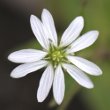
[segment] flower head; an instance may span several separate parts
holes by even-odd
[[[51,88],[53,85],[53,93],[55,100],[60,105],[63,99],[65,90],[64,71],[65,71],[78,83],[82,86],[88,88],[93,88],[93,85],[94,86],[92,82],[84,72],[88,73],[88,74],[97,76],[102,74],[101,70],[98,66],[87,60],[78,56],[75,56],[75,52],[76,52],[83,49],[88,47],[94,43],[98,37],[99,33],[97,30],[90,31],[79,37],[84,25],[84,21],[83,17],[80,16],[75,18],[64,32],[61,38],[60,42],[58,42],[57,34],[56,31],[52,15],[50,13],[48,10],[44,9],[41,16],[42,21],[39,20],[36,16],[32,15],[31,14],[30,21],[32,30],[36,38],[42,47],[42,50],[30,49],[25,49],[21,50],[11,53],[8,57],[9,60],[16,63],[24,63],[14,69],[11,73],[11,77],[16,78],[24,77],[25,76],[29,73],[36,71],[44,67],[46,67],[46,68],[41,77],[37,93],[37,98],[39,103],[40,102],[44,101],[47,96],[48,95]]]

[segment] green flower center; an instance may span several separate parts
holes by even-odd
[[[63,48],[61,48],[51,47],[47,56],[46,57],[47,60],[51,62],[54,67],[55,67],[59,64],[65,61],[66,59],[66,54]]]
[[[62,51],[60,50],[57,50],[53,51],[50,55],[50,56],[52,60],[53,61],[57,62],[61,62],[64,56]]]

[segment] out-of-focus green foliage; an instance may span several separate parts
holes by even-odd
[[[92,109],[90,110],[109,110],[110,108],[110,63],[106,62],[103,62],[101,65],[104,74],[98,78],[94,78],[94,80],[95,88],[89,91],[85,90],[83,90],[83,98],[87,100],[86,101],[87,106],[90,106],[88,107]]]

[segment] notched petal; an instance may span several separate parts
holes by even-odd
[[[75,56],[67,56],[67,59],[74,64],[79,68],[85,72],[91,75],[98,76],[102,74],[102,70],[95,64],[83,58]]]
[[[16,63],[29,63],[41,60],[43,58],[47,55],[47,53],[43,51],[34,49],[21,49],[23,50],[16,51],[12,53],[8,56],[8,60],[9,60]]]
[[[48,10],[45,9],[44,8],[41,16],[43,24],[44,31],[46,36],[48,36],[48,38],[52,40],[52,42],[56,47],[58,42],[57,40],[59,40],[57,38],[57,34],[54,22],[53,18],[51,14]]]
[[[57,103],[57,104],[61,104],[63,100],[64,96],[65,88],[64,75],[63,71],[60,65],[56,68],[55,73],[55,75],[53,85],[53,92],[55,100]]]
[[[74,80],[76,80],[76,82],[82,86],[87,88],[90,89],[94,87],[93,83],[92,82],[89,78],[89,77],[76,67],[70,64],[63,64],[63,68],[67,71]]]
[[[80,37],[75,41],[71,44],[71,47],[68,51],[68,53],[76,52],[86,48],[90,46],[97,40],[99,33],[98,31],[94,30],[95,31],[90,31],[86,33]]]
[[[84,26],[84,20],[82,16],[78,16],[80,17],[77,17],[73,20],[69,26],[64,32],[61,38],[60,45],[62,47],[64,47],[70,44],[78,37],[82,30]]]
[[[30,73],[38,70],[44,67],[48,64],[48,62],[43,60],[39,60],[41,61],[30,63],[22,64],[17,67],[11,72],[10,76],[13,78],[20,78],[25,76]]]
[[[44,72],[40,80],[39,87],[37,93],[37,98],[38,102],[43,102],[49,93],[50,90],[53,82],[54,72],[53,71],[53,67],[50,65],[49,65]]]
[[[47,37],[44,32],[43,28],[43,24],[42,23],[36,16],[32,15],[31,14],[30,21],[31,27],[34,34],[38,41],[41,45],[42,47],[48,50],[49,46],[49,42]]]

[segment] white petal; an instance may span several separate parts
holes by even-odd
[[[79,38],[74,42],[72,44],[70,50],[68,50],[68,53],[75,52],[76,52],[83,49],[88,47],[94,43],[98,37],[99,33],[98,31],[90,31],[86,33]]]
[[[39,87],[37,92],[37,96],[38,102],[43,102],[49,93],[50,90],[53,82],[53,75],[54,75],[53,71],[53,67],[50,65],[49,65],[44,72],[40,80]]]
[[[70,62],[71,62],[84,71],[91,75],[96,75],[97,76],[102,74],[102,72],[100,68],[95,64],[87,60],[80,57],[73,56],[69,56],[67,57]]]
[[[34,49],[24,49],[22,50],[21,50],[11,53],[8,57],[9,60],[16,63],[27,63],[31,62],[38,61],[45,57],[47,54],[46,52]]]
[[[79,35],[82,30],[84,25],[84,21],[83,17],[79,16],[80,17],[75,18],[75,20],[73,20],[69,26],[64,32],[61,39],[60,46],[63,47],[61,46],[66,46],[73,42]]]
[[[40,43],[43,48],[48,49],[49,47],[49,42],[47,36],[45,36],[43,28],[43,24],[41,22],[36,16],[32,15],[31,14],[30,21],[32,30],[39,43]]]
[[[53,86],[53,91],[54,97],[57,103],[60,104],[61,104],[62,101],[64,97],[65,87],[64,78],[64,74],[60,65],[56,68],[55,73],[55,74]]]
[[[77,82],[78,83],[82,86],[90,89],[91,88],[95,87],[94,86],[90,79],[89,78],[89,77],[76,67],[72,65],[68,64],[63,64],[64,69],[70,74],[72,78],[76,80]]]
[[[57,35],[54,22],[53,18],[49,11],[45,9],[43,9],[42,16],[41,16],[44,27],[45,34],[50,38],[55,46],[57,46]]]
[[[16,78],[20,78],[25,76],[30,73],[40,69],[47,65],[47,61],[45,61],[41,60],[41,61],[31,63],[23,64],[15,68],[11,73],[11,77]]]

